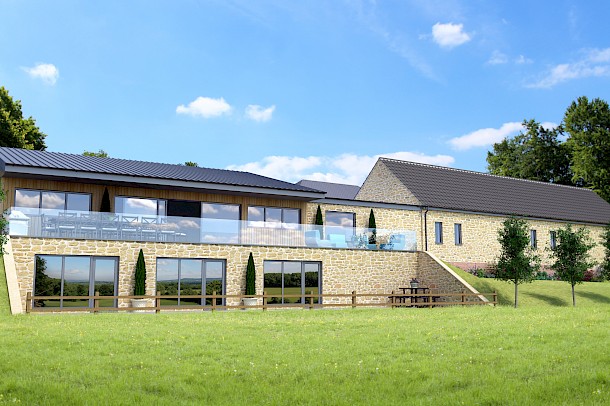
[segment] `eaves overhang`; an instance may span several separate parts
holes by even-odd
[[[144,187],[159,189],[194,191],[202,193],[211,193],[241,195],[246,194],[260,196],[267,196],[282,199],[291,199],[308,201],[323,198],[326,193],[311,189],[311,191],[259,187],[257,186],[237,185],[218,183],[180,180],[152,177],[147,177],[79,171],[6,164],[0,160],[0,176],[75,182],[84,182],[98,184],[113,184],[117,183],[125,186]]]

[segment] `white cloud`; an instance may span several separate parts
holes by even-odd
[[[379,157],[384,157],[438,165],[449,166],[455,161],[453,157],[445,155],[426,155],[421,153],[404,151],[370,156],[366,155],[344,154],[332,157],[322,156],[298,157],[276,156],[265,157],[261,161],[248,163],[241,165],[231,165],[226,169],[247,171],[291,182],[295,182],[304,179],[357,185],[361,185]]]
[[[249,119],[260,122],[266,122],[271,120],[274,111],[276,106],[274,105],[267,108],[263,108],[262,106],[258,105],[248,105],[245,110],[246,116]]]
[[[444,48],[452,48],[463,44],[471,40],[471,36],[467,33],[463,31],[463,24],[458,24],[448,23],[444,24],[440,23],[436,23],[432,28],[432,32],[433,40],[440,46]]]
[[[564,63],[553,66],[548,71],[544,73],[543,77],[537,81],[526,86],[532,88],[550,88],[560,83],[571,80],[592,77],[597,77],[610,76],[610,48],[604,49],[596,49],[581,51],[582,56],[581,59],[570,63]]]
[[[232,108],[222,97],[218,99],[203,97],[200,96],[186,106],[184,105],[179,105],[176,109],[176,114],[183,114],[208,118],[215,117],[230,113]]]
[[[23,67],[22,69],[29,75],[33,78],[40,79],[46,83],[50,85],[55,85],[59,77],[59,71],[55,65],[51,64],[42,63],[38,63],[33,67]]]
[[[508,62],[508,58],[506,55],[499,51],[495,50],[487,62],[487,64],[492,65],[506,64]]]
[[[533,62],[532,60],[528,58],[523,55],[520,55],[514,60],[515,64],[529,64]]]
[[[449,140],[449,145],[450,143],[455,150],[465,150],[477,147],[482,147],[492,145],[503,140],[505,137],[510,136],[524,129],[521,122],[509,122],[504,124],[499,128],[488,128],[480,129],[462,136],[456,137]]]

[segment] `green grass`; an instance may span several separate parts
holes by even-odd
[[[519,284],[519,307],[544,307],[548,306],[557,307],[572,306],[571,286],[567,282],[559,281],[541,281]],[[479,278],[450,264],[446,264],[467,282],[480,292],[487,293],[497,291],[500,305],[514,306],[514,284],[490,278]],[[576,307],[596,307],[602,305],[610,305],[610,282],[584,282],[575,286],[576,302]]]
[[[608,342],[610,327],[610,305],[593,308],[552,307],[520,309],[487,306],[466,308],[314,310],[141,314],[57,315],[1,316],[0,323],[0,403],[16,400],[24,404],[343,404],[607,404],[610,397],[610,348]]]
[[[10,306],[8,293],[8,289],[4,267],[4,260],[2,255],[0,255],[0,316],[6,315],[10,315]]]

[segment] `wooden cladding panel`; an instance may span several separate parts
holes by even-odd
[[[189,191],[166,190],[110,185],[102,185],[71,182],[63,182],[48,180],[43,180],[19,178],[2,178],[2,186],[6,194],[5,208],[14,206],[14,195],[17,188],[71,192],[90,193],[92,197],[92,211],[98,211],[100,206],[104,188],[108,188],[112,208],[114,211],[114,196],[169,199],[218,203],[241,204],[241,219],[247,219],[247,206],[263,206],[301,209],[301,215],[304,219],[307,202],[302,201],[250,196],[228,195],[209,193],[201,193]]]

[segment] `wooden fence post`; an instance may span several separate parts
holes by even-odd
[[[263,291],[263,311],[266,311],[267,309],[267,292],[265,291]]]
[[[464,292],[462,292],[461,297],[461,302],[464,303],[465,303],[465,297]]]
[[[32,294],[29,290],[26,295],[26,314],[28,314],[31,312],[32,304]]]
[[[96,314],[99,312],[99,299],[98,297],[100,296],[99,291],[95,291],[95,295],[93,305],[93,313]]]
[[[160,291],[156,291],[155,306],[155,313],[160,313],[161,307]]]
[[[354,291],[356,290],[352,291],[352,308],[355,308],[356,306],[357,300],[356,295],[356,291]]]
[[[493,303],[494,301],[493,305],[496,306],[497,304],[497,291],[494,291],[493,294]]]
[[[391,302],[391,308],[394,309],[395,307],[395,295],[394,297],[395,292],[393,289],[391,292],[390,304]]]
[[[216,310],[216,291],[214,290],[212,294],[212,309],[211,309],[212,311]]]

